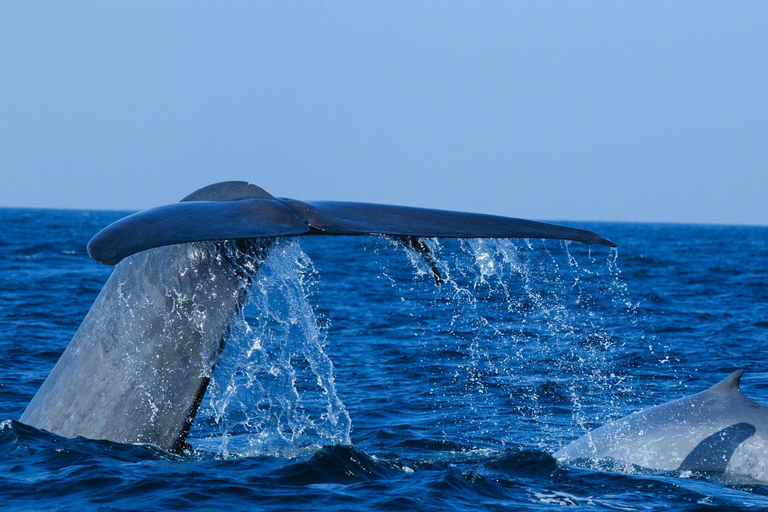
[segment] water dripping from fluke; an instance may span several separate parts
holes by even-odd
[[[309,302],[318,275],[309,257],[303,252],[296,238],[277,239],[263,261],[253,282],[245,306],[236,318],[213,374],[189,440],[196,449],[226,457],[265,455],[295,457],[311,453],[324,446],[350,444],[351,421],[348,413],[337,393],[333,363],[324,350],[326,333]]]
[[[520,443],[533,448],[547,450],[561,442],[563,429],[578,433],[596,423],[617,417],[635,402],[635,383],[625,361],[638,342],[630,337],[627,327],[638,322],[638,307],[631,302],[613,251],[606,261],[589,250],[568,243],[535,240],[477,239],[451,240],[425,239],[420,243],[431,251],[428,261],[414,245],[389,238],[389,246],[405,254],[412,268],[411,282],[389,279],[404,299],[412,302],[415,282],[425,306],[413,322],[431,322],[420,352],[420,363],[426,366],[438,360],[444,377],[443,387],[433,389],[437,422],[445,423],[445,431],[462,437],[451,440],[478,447]],[[444,280],[436,287],[431,281],[431,266],[438,269]],[[571,425],[558,425],[564,408],[571,411]],[[618,315],[604,315],[607,308],[623,312]],[[429,309],[440,309],[441,315],[429,315]],[[649,350],[663,350],[649,342]]]
[[[562,408],[571,410],[571,430],[578,431],[599,420],[605,403],[624,404],[632,393],[632,381],[620,364],[626,344],[616,326],[607,322],[599,311],[608,303],[625,305],[628,316],[633,314],[614,258],[604,262],[589,254],[576,253],[564,241],[552,252],[546,242],[485,239],[445,240],[426,238],[405,241],[399,237],[373,239],[382,253],[394,247],[410,263],[411,275],[397,275],[387,280],[400,290],[402,299],[416,304],[408,321],[421,323],[422,335],[415,359],[437,375],[429,391],[431,421],[444,426],[445,441],[458,442],[473,449],[498,448],[518,443],[544,450],[559,441],[563,427],[554,424]],[[226,458],[263,455],[297,457],[313,453],[324,446],[351,445],[351,419],[338,391],[333,363],[325,351],[327,321],[318,317],[312,304],[319,274],[296,238],[276,238],[266,247],[232,247],[233,254],[214,248],[236,265],[233,272],[243,276],[249,291],[229,330],[187,440],[198,452]],[[515,429],[504,428],[506,415],[515,417]],[[206,311],[192,308],[189,316],[204,315]],[[404,323],[391,328],[408,328]]]

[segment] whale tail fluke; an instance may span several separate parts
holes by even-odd
[[[378,234],[398,237],[402,240],[411,240],[422,237],[471,238],[540,238],[569,240],[615,247],[613,242],[591,231],[541,222],[491,215],[391,205],[349,202],[323,201],[310,202],[274,197],[259,187],[245,182],[223,182],[205,187],[187,196],[179,203],[142,211],[119,220],[96,234],[88,245],[88,252],[97,262],[115,264],[127,256],[150,248],[196,241],[255,238],[300,235],[361,235]],[[426,255],[418,242],[405,244]],[[432,265],[436,280],[442,279],[436,268]]]

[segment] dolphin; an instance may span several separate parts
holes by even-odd
[[[768,407],[745,398],[740,391],[739,384],[744,370],[737,370],[707,391],[645,409],[597,428],[557,451],[553,457],[567,464],[582,459],[598,459],[607,458],[653,470],[711,472],[718,472],[744,476],[760,480],[768,480]]]
[[[139,212],[114,222],[95,235],[88,244],[88,252],[95,261],[116,266],[72,340],[23,413],[20,422],[66,437],[81,437],[125,443],[150,443],[177,453],[186,449],[185,441],[234,318],[244,305],[252,282],[275,237],[305,235],[354,235],[381,234],[396,237],[424,256],[433,269],[438,285],[442,279],[426,244],[419,237],[494,238],[541,238],[564,239],[615,247],[612,241],[586,230],[508,217],[366,203],[319,201],[310,202],[276,197],[247,182],[222,182],[202,188],[176,203]]]

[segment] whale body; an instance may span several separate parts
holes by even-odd
[[[151,443],[168,450],[181,451],[235,316],[245,303],[250,285],[276,236],[385,234],[403,239],[429,262],[431,255],[418,237],[501,238],[552,238],[615,246],[612,242],[590,231],[532,221],[487,215],[387,205],[327,201],[309,202],[274,197],[257,186],[244,182],[223,182],[200,189],[178,203],[136,213],[115,222],[95,235],[87,246],[93,260],[116,266],[71,342],[20,418],[21,422],[66,437],[82,437],[126,443]],[[434,267],[436,283],[441,277]]]
[[[67,437],[84,437],[126,443],[151,443],[172,451],[180,451],[206,388],[217,356],[233,316],[244,302],[250,281],[233,271],[237,263],[221,254],[238,254],[238,249],[224,244],[212,247],[199,242],[156,249],[131,256],[118,265],[106,283],[65,351],[20,418],[21,422]]]
[[[617,462],[627,463],[649,469],[673,471],[719,472],[745,476],[768,482],[768,407],[748,399],[740,393],[739,385],[743,370],[738,370],[706,391],[640,411],[595,429],[556,452],[553,457],[569,464],[577,460],[610,458]]]

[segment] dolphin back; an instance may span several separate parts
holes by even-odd
[[[583,459],[609,459],[650,469],[731,472],[735,471],[743,472],[745,458],[751,458],[756,450],[762,459],[768,438],[768,408],[744,397],[738,386],[744,370],[738,370],[704,392],[649,408],[607,424],[588,433],[555,453],[555,458],[567,462]]]

